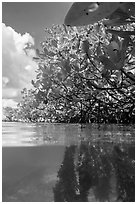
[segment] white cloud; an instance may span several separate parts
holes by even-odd
[[[16,102],[12,99],[3,99],[2,102],[2,106],[4,107],[8,107],[6,106],[16,108],[17,106],[17,102]]]
[[[4,99],[8,99],[13,98],[11,99],[16,98],[17,98],[20,93],[20,90],[13,88],[4,88],[2,92],[2,98]]]
[[[3,84],[3,98],[11,98],[12,99],[16,97],[17,98],[19,94],[21,89],[25,87],[27,88],[31,88],[32,87],[31,82],[31,80],[35,78],[36,74],[35,71],[37,67],[37,65],[32,59],[33,56],[35,56],[35,52],[36,51],[32,50],[28,53],[28,57],[25,53],[23,49],[24,48],[26,43],[30,43],[34,46],[34,40],[30,34],[26,33],[22,35],[21,34],[16,32],[13,28],[9,27],[8,27],[4,24],[2,24],[2,74],[3,80],[2,78]]]
[[[25,68],[26,70],[30,71],[34,68],[30,65],[27,65]]]
[[[2,86],[5,87],[9,81],[10,80],[6,77],[2,77]]]

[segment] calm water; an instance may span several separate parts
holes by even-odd
[[[134,126],[110,125],[92,125],[90,124],[82,127],[78,124],[37,124],[15,123],[3,123],[2,132],[3,130],[2,140],[3,144],[2,153],[2,185],[3,201],[10,202],[27,202],[66,201],[70,202],[77,201],[79,202],[84,201],[96,202],[94,201],[135,201],[135,147],[134,138],[135,140]]]

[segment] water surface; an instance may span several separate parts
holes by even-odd
[[[134,201],[135,187],[135,148],[134,139],[135,135],[134,130],[134,126],[110,125],[103,125],[89,124],[81,126],[80,124],[48,124],[40,123],[34,124],[28,123],[11,123],[3,123],[2,129],[3,133],[2,138],[3,145],[2,154],[2,179],[3,201],[10,202],[38,202],[57,201],[61,202],[86,201],[94,202],[99,201]]]

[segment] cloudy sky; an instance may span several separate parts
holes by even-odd
[[[35,76],[35,72],[37,65],[33,60],[32,62],[32,58],[35,54],[35,51],[31,51],[27,57],[23,49],[25,44],[29,42],[33,44],[35,48],[39,48],[40,42],[44,40],[44,29],[47,27],[51,27],[54,23],[54,25],[58,24],[62,24],[65,16],[72,3],[70,2],[3,2],[2,5],[2,88],[3,106],[15,106],[18,101],[19,103],[20,97],[20,93],[21,89],[25,87],[27,88],[31,88],[31,81]]]

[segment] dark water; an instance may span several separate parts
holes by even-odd
[[[135,200],[135,139],[134,126],[110,125],[87,125],[81,128],[81,125],[75,124],[36,124],[14,123],[3,123],[3,133],[2,164],[2,202],[48,202],[52,201],[59,202],[64,201],[71,202],[75,201],[79,202],[86,201],[92,202],[117,201],[125,201],[130,202]]]

